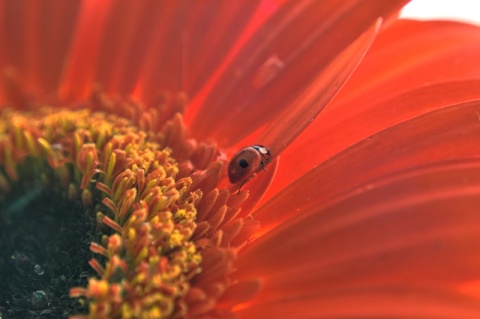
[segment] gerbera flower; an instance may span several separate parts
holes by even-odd
[[[131,1],[7,1],[1,1],[0,61],[5,83],[1,92],[0,147],[0,228],[0,316],[8,318],[248,318],[391,317],[476,318],[480,316],[479,284],[480,276],[479,152],[476,142],[480,125],[479,28],[460,23],[396,21],[396,13],[406,1]],[[233,157],[246,172],[234,186],[228,180],[227,164]],[[236,152],[251,145],[249,157],[239,158]]]

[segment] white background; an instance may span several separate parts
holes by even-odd
[[[425,20],[439,19],[444,20],[453,20],[471,23],[473,23],[480,26],[480,0],[413,0],[405,6],[401,13],[401,17]]]

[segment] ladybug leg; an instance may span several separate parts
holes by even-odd
[[[267,172],[269,171],[265,168],[266,163],[265,165],[265,162],[261,161],[260,163],[261,167],[261,169]]]
[[[247,179],[245,179],[245,181],[244,179],[240,185],[239,184],[239,188],[237,194],[238,195],[240,195],[240,193],[242,186],[246,183]]]

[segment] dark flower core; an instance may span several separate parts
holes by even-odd
[[[7,199],[3,195],[0,202],[1,211],[0,223],[0,312],[4,318],[64,318],[71,313],[87,313],[88,304],[79,302],[69,297],[69,289],[73,286],[86,286],[88,277],[96,275],[88,263],[91,254],[88,249],[89,244],[95,236],[95,219],[90,218],[80,201],[68,201],[56,188],[44,187],[27,175],[21,174],[17,181],[11,183],[12,187]],[[32,161],[26,160],[24,165],[19,165],[18,171],[27,172]]]
[[[147,108],[130,101],[114,100],[98,92],[89,102],[87,108],[72,110],[41,106],[32,111],[5,109],[0,114],[0,198],[2,235],[0,239],[2,275],[0,311],[8,317],[65,317],[74,315],[78,318],[168,318],[192,317],[208,314],[227,317],[233,304],[249,299],[259,287],[257,282],[245,284],[234,282],[230,279],[236,254],[259,225],[251,217],[239,218],[240,206],[248,195],[231,196],[229,191],[216,189],[222,170],[222,155],[213,144],[198,143],[187,137],[181,115],[185,99],[181,95],[167,102],[166,97],[160,100],[160,106]],[[216,308],[219,302],[223,302],[224,308]]]

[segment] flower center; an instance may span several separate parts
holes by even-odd
[[[64,282],[69,288],[70,304],[67,308],[60,302],[55,307],[62,311],[58,315],[86,313],[84,318],[176,318],[211,313],[226,313],[228,309],[216,309],[218,300],[228,295],[235,254],[258,225],[251,218],[246,220],[236,218],[240,205],[247,196],[231,196],[229,191],[216,188],[223,170],[219,152],[214,145],[201,143],[187,137],[180,113],[184,105],[184,97],[160,100],[161,107],[147,108],[128,100],[114,99],[97,92],[86,108],[75,110],[43,106],[29,112],[5,109],[0,114],[0,186],[4,195],[0,201],[2,222],[12,223],[13,246],[1,256],[0,261],[8,263],[16,274],[25,273]],[[53,241],[43,241],[36,254],[26,254],[27,248],[18,246],[19,237],[28,237],[27,230],[33,227],[32,219],[48,232],[55,234]],[[45,281],[42,287],[33,287],[27,294],[32,308],[39,313],[53,309],[52,302],[59,298]],[[46,267],[54,258],[61,265],[65,257],[42,252],[56,246],[56,251],[71,253],[74,266],[67,266],[69,275],[44,274],[54,269]],[[13,297],[0,306],[15,312]],[[83,270],[80,256],[89,267]]]

